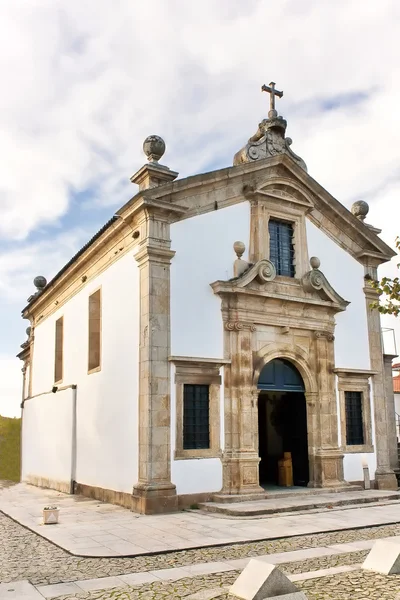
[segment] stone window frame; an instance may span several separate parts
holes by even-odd
[[[270,256],[270,243],[268,227],[270,219],[286,222],[291,224],[293,228],[293,239],[292,239],[294,254],[294,277],[279,275],[275,276],[277,280],[284,280],[289,282],[302,277],[308,269],[308,255],[307,240],[306,223],[304,211],[293,210],[280,210],[272,207],[267,207],[267,224],[266,233],[268,240],[268,260]]]
[[[88,330],[87,337],[88,341],[87,362],[87,373],[90,374],[95,373],[101,371],[102,365],[102,328],[103,322],[102,315],[103,309],[102,286],[100,286],[93,290],[92,290],[88,296],[88,322]],[[99,363],[97,366],[90,368],[91,358],[90,354],[91,350],[90,343],[90,299],[97,293],[99,293],[99,299],[100,297],[99,306]]]
[[[220,374],[220,367],[231,361],[225,360],[216,361],[212,359],[185,357],[170,357],[169,359],[175,366],[175,389],[176,407],[175,430],[175,445],[174,460],[210,458],[218,458],[222,457],[220,424],[221,420],[221,388],[222,378]],[[210,447],[206,449],[183,449],[183,420],[184,384],[191,385],[209,385],[209,403]]]
[[[337,387],[339,395],[340,422],[341,428],[341,445],[343,453],[373,453],[374,449],[372,437],[371,402],[370,386],[369,379],[377,372],[368,370],[346,369],[337,369],[333,369],[338,378]],[[347,445],[346,418],[346,409],[345,392],[354,392],[361,392],[362,404],[362,418],[363,424],[364,444],[360,445]]]
[[[55,320],[55,339],[54,362],[54,384],[58,384],[62,383],[64,375],[64,314]],[[61,377],[57,377],[58,374]]]

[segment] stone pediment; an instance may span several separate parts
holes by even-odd
[[[311,262],[312,269],[300,279],[276,276],[276,269],[272,262],[266,259],[261,260],[254,264],[249,264],[247,269],[238,276],[226,281],[220,280],[210,284],[215,294],[222,296],[238,294],[245,294],[249,296],[258,296],[264,299],[269,298],[287,303],[289,302],[324,306],[333,308],[335,312],[344,311],[349,303],[338,294],[328,281],[324,274],[319,269],[319,260],[312,257]]]
[[[303,169],[307,172],[307,167],[303,159],[293,152],[291,148],[292,140],[290,137],[285,137],[287,124],[286,120],[274,113],[267,119],[262,120],[259,124],[256,133],[250,138],[245,146],[240,151],[235,154],[233,164],[238,165],[244,163],[249,163],[280,155],[286,154]]]

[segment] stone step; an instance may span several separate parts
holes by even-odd
[[[369,490],[367,491],[348,493],[326,494],[320,497],[317,495],[309,497],[305,495],[301,496],[269,499],[259,499],[254,501],[230,503],[226,503],[208,502],[199,504],[199,508],[203,511],[210,513],[217,513],[232,517],[255,517],[265,515],[276,515],[284,513],[294,513],[312,511],[318,509],[322,510],[327,509],[333,509],[341,507],[362,507],[366,504],[400,503],[400,492],[395,492],[376,490]]]
[[[251,494],[227,494],[217,493],[213,495],[212,502],[221,503],[227,503],[250,502],[267,499],[288,498],[322,495],[338,493],[344,493],[357,491],[361,491],[364,489],[359,485],[348,485],[344,486],[329,488],[309,488],[301,487],[281,488],[277,487],[273,489],[266,489],[262,492]]]

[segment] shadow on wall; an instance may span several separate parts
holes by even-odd
[[[20,452],[21,448],[21,418],[9,418],[0,416],[0,480],[5,480],[19,482],[20,480],[20,460],[21,456]]]

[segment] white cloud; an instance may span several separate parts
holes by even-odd
[[[136,191],[129,183],[129,177],[144,161],[141,149],[143,139],[152,132],[164,136],[168,146],[163,162],[184,176],[204,169],[232,164],[233,155],[248,139],[268,110],[268,98],[259,88],[273,79],[285,93],[277,108],[288,120],[288,135],[293,138],[293,149],[308,163],[310,174],[347,206],[356,199],[367,198],[371,206],[370,221],[384,228],[385,241],[393,243],[400,214],[398,196],[400,120],[396,118],[400,97],[400,71],[397,48],[400,5],[396,0],[336,0],[284,0],[275,3],[262,0],[203,0],[199,2],[153,0],[149,2],[90,0],[37,0],[5,1],[0,5],[0,74],[2,85],[0,100],[0,237],[16,245],[0,257],[0,295],[19,304],[32,292],[32,277],[40,271],[47,276],[54,274],[85,240],[87,226],[31,244],[27,235],[56,222],[70,210],[75,194],[94,188],[98,205],[120,206]],[[364,101],[321,113],[321,100],[360,91],[368,95]]]
[[[170,149],[164,160],[185,175],[213,162],[227,164],[267,111],[267,98],[259,92],[261,84],[273,77],[286,92],[280,108],[289,120],[289,133],[294,139],[294,148],[303,152],[313,174],[346,198],[358,195],[384,180],[396,165],[400,123],[394,119],[400,94],[396,46],[398,6],[395,0],[365,0],[361,11],[359,0],[340,0],[334,3],[299,0],[276,3],[255,0],[245,3],[230,0],[194,2],[156,0],[146,3],[71,0],[67,5],[61,0],[41,0],[37,2],[2,3],[0,27],[0,74],[4,86],[0,101],[0,204],[2,211],[0,234],[11,239],[21,239],[40,224],[50,223],[67,212],[72,192],[96,186],[100,202],[122,204],[129,194],[129,186],[120,186],[142,162],[141,148],[142,138],[153,132],[165,135]],[[323,115],[301,114],[302,106],[316,98],[377,88],[361,108],[346,108]]]

